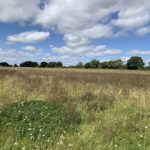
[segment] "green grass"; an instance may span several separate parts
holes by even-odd
[[[75,70],[56,69],[52,70],[46,69],[20,69],[16,70],[12,69],[2,69],[0,76],[0,140],[0,150],[49,150],[73,150],[81,150],[85,149],[90,150],[92,149],[97,150],[150,150],[150,144],[150,88],[149,84],[150,80],[150,73],[142,71],[133,72],[127,71],[119,72],[121,71],[105,70]]]

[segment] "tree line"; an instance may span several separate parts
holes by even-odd
[[[126,64],[120,59],[114,60],[109,61],[101,62],[98,60],[94,59],[89,62],[85,63],[80,62],[76,65],[72,66],[68,66],[68,68],[87,68],[99,69],[97,68],[106,69],[134,69],[132,70],[141,69],[150,69],[150,63],[149,61],[149,66],[145,66],[145,64],[142,58],[143,57],[134,56],[129,59]],[[50,68],[60,68],[65,67],[62,62],[41,62],[40,64],[36,62],[30,61],[25,61],[19,65],[15,64],[12,66],[17,67],[33,67]],[[10,67],[11,65],[6,62],[1,62],[0,65],[2,67]]]
[[[36,62],[30,61],[24,61],[26,62],[22,62],[20,65],[14,64],[13,66],[9,64],[6,62],[1,62],[0,65],[2,67],[38,67],[47,68],[45,67],[49,68],[47,67],[52,68],[63,67],[63,63],[61,62],[48,62],[50,63],[46,62],[41,62],[40,64]]]

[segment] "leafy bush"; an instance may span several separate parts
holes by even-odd
[[[1,132],[6,128],[10,128],[14,129],[17,134],[18,134],[20,138],[26,137],[26,136],[32,139],[49,138],[47,137],[55,138],[64,132],[74,132],[75,130],[76,125],[80,123],[80,115],[79,115],[75,112],[74,118],[74,122],[71,118],[71,120],[68,119],[68,113],[67,108],[68,106],[64,104],[49,103],[41,101],[33,101],[29,102],[20,102],[7,105],[3,108],[0,114],[0,128],[1,126],[0,132]]]

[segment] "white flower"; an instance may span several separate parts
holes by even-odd
[[[67,145],[70,147],[73,145],[71,144]]]
[[[63,141],[60,141],[60,144],[63,144]]]
[[[16,142],[15,141],[14,146],[18,146],[18,143]]]
[[[25,150],[25,147],[23,147],[22,150]]]
[[[143,138],[143,135],[140,135],[141,138]]]
[[[149,127],[145,126],[145,130],[146,129]]]
[[[31,131],[33,129],[29,128],[28,127],[28,131]]]
[[[138,144],[139,147],[141,147],[141,144]]]
[[[116,147],[117,147],[117,144],[113,145]]]
[[[50,139],[47,139],[47,142],[50,142]]]

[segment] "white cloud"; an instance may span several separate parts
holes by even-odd
[[[89,25],[94,23],[94,24],[98,21],[102,21],[106,19],[109,14],[115,11],[115,5],[114,5],[117,0],[114,0],[112,3],[112,0],[104,0],[106,1],[100,0],[94,0],[90,1],[84,0],[80,1],[82,0],[51,0],[53,1],[49,1],[49,2],[45,7],[39,14],[35,19],[35,23],[40,24],[45,27],[47,27],[56,26],[58,30],[62,33],[70,33],[82,30],[83,29],[88,27]]]
[[[28,51],[30,50],[26,47],[22,47],[24,48],[20,48],[20,50],[14,49],[1,49],[0,47],[0,60],[5,62],[5,61],[12,64],[14,63],[18,63],[29,60],[35,61],[39,61],[40,60],[42,55],[45,55],[42,49],[37,49],[33,47],[32,50],[33,51]]]
[[[0,21],[3,22],[14,22],[27,21],[32,18],[37,14],[38,14],[40,10],[39,11],[38,4],[38,0],[0,0]]]
[[[150,56],[150,50],[145,51],[141,50],[132,50],[128,52],[130,55],[135,55],[146,56]]]
[[[31,21],[31,23],[38,24],[42,25],[44,27],[57,29],[60,33],[67,34],[79,31],[79,32],[89,27],[99,23],[105,23],[109,24],[109,20],[114,26],[118,26],[126,30],[130,30],[139,28],[144,26],[150,22],[150,4],[148,0],[120,0],[82,0],[43,0],[45,1],[39,0],[1,0],[0,5],[0,21],[5,22],[20,22]],[[40,9],[39,4],[41,1],[44,5],[43,9]],[[116,12],[116,17],[110,17]]]
[[[34,54],[38,55],[36,54],[42,54],[43,50],[44,49],[39,49],[35,47],[31,46],[27,46],[20,48],[24,51],[23,52],[31,54],[35,55]]]
[[[56,47],[52,49],[53,52],[57,54],[66,55],[80,57],[82,56],[87,57],[91,57],[106,56],[118,55],[122,53],[122,51],[121,50],[113,49],[106,48],[108,47],[104,45],[99,46],[85,45],[87,46],[75,47],[76,48],[62,47],[58,48]]]
[[[150,5],[149,1],[133,0],[122,0],[118,1],[118,14],[117,18],[112,20],[111,23],[116,26],[118,26],[124,29],[125,30],[131,30],[136,29],[145,25],[149,23],[150,21]]]
[[[142,36],[146,35],[150,33],[150,27],[143,27],[141,28],[136,31],[136,33],[138,36]]]
[[[119,26],[127,30],[130,30],[138,28],[143,26],[149,22],[150,20],[150,15],[147,15],[143,16],[135,16],[134,18],[132,17],[126,18],[122,18],[115,20],[112,21],[112,24],[116,26]]]
[[[33,43],[40,42],[46,39],[50,36],[50,33],[48,32],[32,31],[28,32],[25,32],[13,35],[8,36],[6,40],[9,42],[14,42],[29,43]]]

